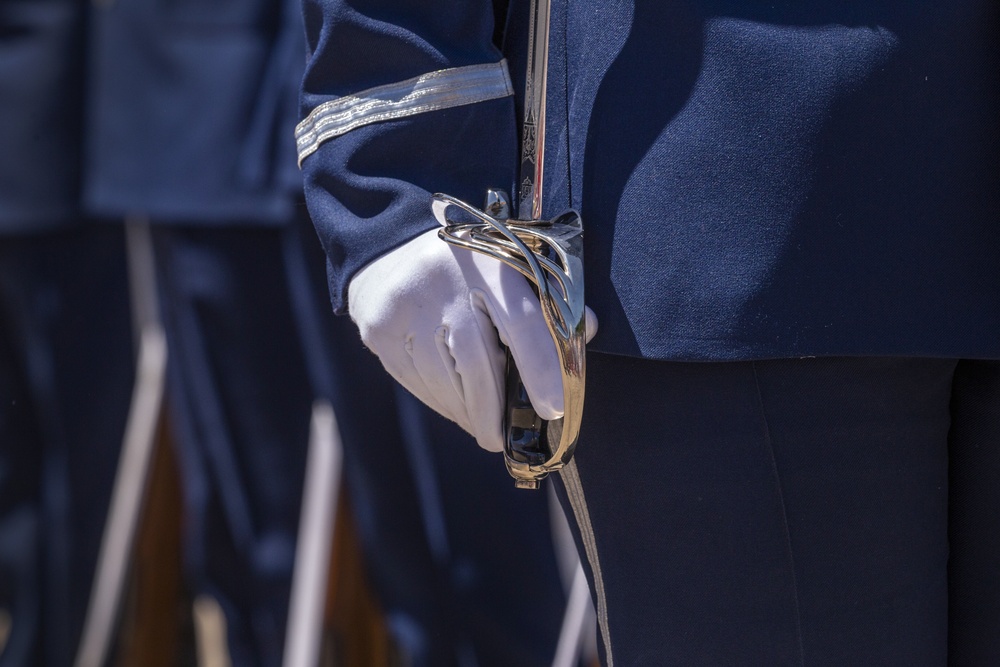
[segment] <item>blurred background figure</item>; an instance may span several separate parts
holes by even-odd
[[[433,416],[407,395],[398,395],[374,356],[363,350],[350,322],[333,318],[325,287],[323,254],[305,213],[293,142],[298,88],[305,56],[298,0],[246,0],[224,3],[118,0],[94,13],[85,199],[88,210],[112,219],[140,214],[151,222],[163,318],[170,350],[170,411],[177,434],[186,505],[185,554],[193,592],[213,595],[225,612],[232,661],[237,665],[278,665],[282,649],[311,408],[318,396],[332,401],[345,446],[347,484],[372,580],[402,660],[411,665],[541,665],[550,662],[562,616],[563,593],[554,555],[545,496],[516,493],[500,462],[469,446],[463,433]],[[532,595],[524,596],[520,587],[525,567],[533,571]]]
[[[319,389],[312,384],[292,302],[286,258],[296,237],[298,178],[286,139],[295,96],[291,82],[302,62],[301,30],[292,13],[276,0],[217,3],[122,0],[95,4],[91,12],[84,203],[88,211],[110,222],[150,226],[160,315],[169,348],[167,413],[174,435],[184,503],[182,543],[188,594],[214,600],[223,611],[231,661],[236,666],[279,665],[281,660],[312,405]]]
[[[0,5],[0,353],[0,608],[0,638],[5,640],[0,665],[13,667],[70,665],[86,609],[133,385],[133,351],[124,235],[121,226],[96,226],[82,216],[79,204],[84,68],[83,4],[77,0],[4,0]]]

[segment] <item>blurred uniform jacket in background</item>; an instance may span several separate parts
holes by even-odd
[[[79,639],[126,420],[133,381],[133,355],[124,236],[121,227],[92,225],[80,208],[83,114],[86,77],[84,19],[87,4],[74,0],[6,0],[0,4],[0,352],[0,607],[4,608],[8,634],[0,665],[68,666]]]
[[[397,642],[413,665],[448,665],[479,653],[479,664],[544,664],[552,657],[564,599],[553,553],[546,497],[516,495],[500,462],[479,452],[464,435],[403,395],[398,399],[377,360],[363,349],[350,323],[332,316],[320,248],[301,202],[301,176],[295,161],[294,130],[305,54],[300,4],[295,0],[60,0],[22,0],[0,6],[0,85],[3,89],[0,224],[18,231],[88,219],[88,229],[120,238],[122,222],[151,224],[159,303],[169,348],[169,413],[177,442],[184,497],[184,555],[190,593],[215,596],[226,613],[231,657],[237,667],[280,663],[312,404],[318,396],[332,400],[345,446],[345,473],[373,584]],[[56,657],[40,664],[66,665],[76,647],[121,433],[73,449],[102,470],[100,494],[71,496],[95,515],[86,525],[90,560],[64,556],[78,568],[59,585],[77,587],[61,636],[47,620],[34,628]],[[76,302],[94,327],[117,329],[104,339],[129,363],[131,356],[124,264],[114,286],[123,296],[118,320],[98,316],[97,307],[112,305],[114,290],[95,283],[95,296]],[[530,601],[516,594],[510,562],[528,554],[546,580]],[[107,365],[112,354],[80,348],[78,360]],[[114,388],[105,382],[98,391],[89,382],[79,385],[101,400]],[[78,345],[84,338],[80,322],[62,329]],[[119,392],[122,424],[131,376]],[[24,567],[35,567],[34,555],[15,551]],[[75,260],[96,265],[94,254],[80,250]],[[83,278],[70,262],[58,270]],[[77,400],[73,405],[96,415],[91,406]],[[531,620],[531,612],[542,609],[544,621]],[[37,451],[20,444],[12,452]]]

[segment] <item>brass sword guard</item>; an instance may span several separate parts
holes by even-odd
[[[492,189],[487,196],[487,213],[446,194],[434,194],[432,206],[435,216],[443,227],[438,233],[439,237],[450,244],[498,259],[519,272],[531,282],[539,298],[542,314],[556,348],[561,370],[564,405],[563,417],[549,421],[541,420],[530,406],[508,350],[507,402],[503,427],[505,463],[518,488],[538,488],[540,480],[569,462],[575,450],[581,423],[584,398],[586,328],[584,302],[582,221],[577,211],[569,210],[550,220],[529,221],[508,219],[509,204],[505,193]],[[452,208],[462,213],[454,216]]]

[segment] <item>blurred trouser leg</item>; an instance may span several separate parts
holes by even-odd
[[[230,653],[235,667],[279,665],[282,653],[313,393],[309,383],[298,334],[290,307],[282,259],[280,229],[252,227],[218,228],[158,227],[154,233],[164,323],[170,351],[169,400],[175,424],[186,507],[185,558],[195,592],[214,595],[226,614]]]
[[[0,470],[0,592],[12,616],[11,634],[0,665],[71,665],[82,627],[125,424],[133,381],[133,356],[124,237],[120,227],[90,226],[71,230],[3,239],[0,243]]]
[[[404,455],[418,481],[416,507],[420,509],[434,566],[433,575],[446,593],[442,618],[455,636],[453,664],[503,667],[507,665],[540,666],[552,664],[567,598],[556,555],[549,499],[544,489],[536,491],[516,489],[501,456],[484,451],[457,426],[429,410],[401,388],[397,390],[404,429]]]

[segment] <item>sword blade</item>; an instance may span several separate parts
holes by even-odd
[[[517,215],[521,220],[542,221],[542,203],[544,166],[546,98],[549,45],[549,28],[551,9],[551,0],[532,0],[531,5],[524,113],[522,128],[521,160]]]

